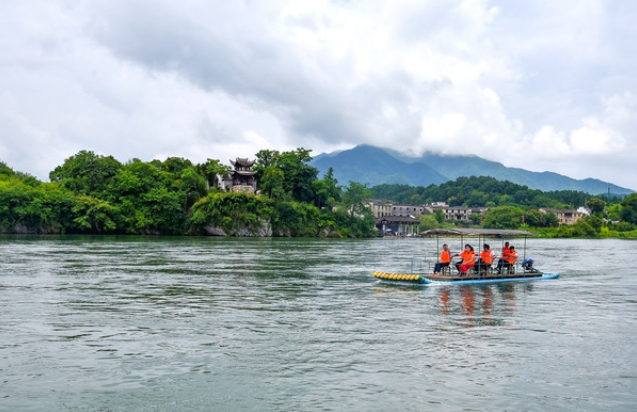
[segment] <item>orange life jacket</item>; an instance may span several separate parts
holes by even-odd
[[[518,256],[518,252],[514,250],[513,252],[509,251],[508,260],[508,261],[510,264],[514,264]]]
[[[503,247],[502,250],[502,254],[501,258],[508,261],[510,254],[511,253],[509,248]]]
[[[482,263],[489,264],[493,263],[492,262],[492,254],[491,250],[485,251],[483,250],[480,254],[480,256]]]
[[[464,250],[461,254],[461,258],[463,259],[462,265],[474,265],[475,263],[475,253],[472,251],[468,251]]]
[[[451,260],[451,253],[449,250],[445,251],[444,250],[441,252],[440,259],[441,263],[449,263]]]

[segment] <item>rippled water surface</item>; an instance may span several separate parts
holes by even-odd
[[[436,248],[435,239],[316,240],[294,239],[0,237],[0,411],[320,411],[527,410],[532,411],[637,410],[637,289],[636,242],[613,240],[528,240],[528,253],[542,270],[561,273],[560,279],[484,286],[402,287],[381,284],[370,274],[374,270],[408,272],[413,264],[417,270]]]

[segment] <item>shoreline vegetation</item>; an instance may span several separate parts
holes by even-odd
[[[194,235],[282,237],[370,237],[379,235],[366,199],[375,198],[407,204],[421,204],[444,200],[451,206],[488,207],[485,215],[472,216],[472,222],[447,221],[438,214],[421,216],[419,230],[451,226],[520,229],[530,230],[546,238],[614,238],[637,239],[637,193],[624,198],[596,196],[576,191],[545,192],[487,177],[462,177],[447,183],[425,187],[401,185],[381,185],[370,188],[354,181],[340,187],[331,169],[320,179],[316,168],[309,166],[311,150],[300,148],[289,152],[266,150],[258,151],[254,169],[258,184],[258,194],[225,192],[215,188],[216,176],[228,174],[229,168],[213,158],[199,164],[177,157],[147,162],[135,159],[122,163],[110,156],[97,155],[90,151],[81,151],[67,159],[49,174],[50,182],[42,182],[27,173],[19,172],[0,161],[0,234]],[[538,212],[538,208],[573,208],[587,205],[592,213],[571,225],[558,226],[555,214]]]

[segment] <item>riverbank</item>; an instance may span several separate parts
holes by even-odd
[[[605,227],[600,228],[600,230],[583,234],[577,233],[570,227],[562,227],[558,228],[547,228],[529,229],[533,232],[537,234],[542,238],[551,239],[549,238],[564,239],[628,239],[633,240],[637,239],[637,230],[622,232],[614,230],[610,230]]]

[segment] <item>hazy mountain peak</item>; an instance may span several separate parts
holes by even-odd
[[[600,180],[591,178],[578,180],[553,172],[533,172],[518,168],[509,168],[498,162],[486,160],[475,155],[442,155],[425,152],[422,156],[415,157],[407,156],[395,150],[382,148],[366,144],[361,144],[351,149],[319,155],[310,163],[319,170],[319,175],[324,174],[331,166],[340,184],[346,185],[350,180],[371,185],[398,183],[419,186],[427,186],[431,184],[439,184],[464,176],[488,176],[501,180],[506,180],[543,191],[564,190],[576,190],[594,194],[607,193],[609,184]],[[621,195],[633,193],[632,190],[610,184],[611,193]]]

